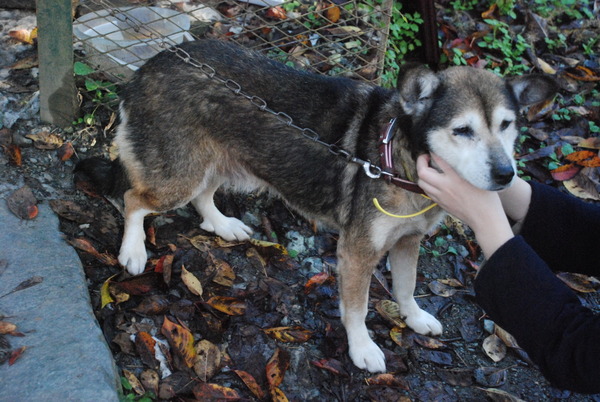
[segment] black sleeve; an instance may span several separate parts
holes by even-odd
[[[495,322],[514,336],[519,344],[539,366],[540,370],[553,385],[559,388],[584,393],[600,393],[600,317],[582,305],[576,295],[558,279],[536,252],[526,243],[523,237],[517,236],[509,241],[494,253],[481,269],[475,281],[475,290],[478,303]],[[586,249],[587,254],[597,254],[594,250]]]
[[[554,271],[565,271],[593,275],[600,275],[600,262],[597,254],[600,244],[600,206],[593,204],[589,204],[572,196],[564,194],[554,188],[537,183],[531,182],[532,190],[532,198],[529,210],[520,233],[541,258]]]

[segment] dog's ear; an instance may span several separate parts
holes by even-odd
[[[401,97],[401,102],[404,112],[414,117],[420,117],[431,105],[431,97],[440,84],[440,81],[436,74],[423,65],[415,63],[407,63],[400,69],[397,88]]]
[[[521,76],[508,79],[507,84],[510,88],[515,96],[520,106],[526,106],[538,103],[552,98],[556,93],[558,89],[558,86],[555,80],[548,76],[536,74]]]

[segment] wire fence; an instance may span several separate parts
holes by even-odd
[[[255,0],[223,1],[219,0],[185,1],[147,1],[139,0],[127,2],[112,0],[81,0],[73,26],[77,61],[86,65],[85,76],[94,71],[107,81],[118,83],[126,80],[147,60],[168,46],[205,37],[234,41],[243,46],[255,49],[283,63],[321,74],[346,76],[378,84],[382,72],[393,0],[331,0]],[[93,91],[95,85],[86,83],[88,90]]]

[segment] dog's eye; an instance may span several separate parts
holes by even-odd
[[[512,120],[503,120],[500,126],[500,130],[503,131],[507,129],[512,123]]]
[[[473,136],[473,131],[471,127],[467,126],[463,126],[461,127],[460,127],[453,129],[453,135],[458,136],[462,136],[469,137]]]

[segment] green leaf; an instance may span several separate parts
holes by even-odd
[[[127,379],[127,378],[122,376],[121,379],[121,385],[127,390],[132,390],[133,388]]]
[[[95,70],[86,64],[81,62],[75,62],[74,65],[74,74],[80,76],[84,76],[93,73]]]

